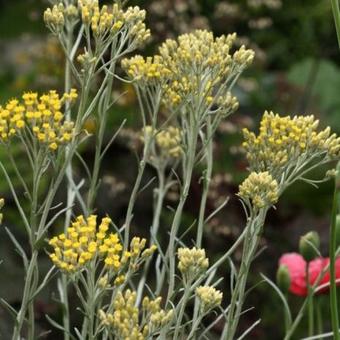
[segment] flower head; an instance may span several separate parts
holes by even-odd
[[[212,33],[205,30],[197,30],[191,33],[181,35],[177,40],[167,39],[160,48],[159,52],[163,60],[165,67],[171,71],[171,78],[168,84],[165,88],[165,104],[171,107],[175,107],[184,102],[192,101],[191,96],[199,96],[206,107],[210,107],[212,104],[225,103],[229,104],[230,100],[226,100],[228,92],[224,85],[228,77],[232,77],[241,72],[246,67],[252,63],[255,53],[251,50],[247,50],[244,46],[232,53],[233,44],[236,38],[236,33],[215,38]],[[215,92],[218,87],[220,90],[217,97]]]
[[[161,150],[164,155],[165,153],[165,156],[169,156],[174,158],[178,158],[182,153],[181,142],[181,133],[180,129],[172,126],[169,126],[169,127],[163,130],[159,131],[156,135],[156,142],[158,146]]]
[[[178,267],[184,277],[187,281],[195,278],[208,268],[209,264],[209,261],[205,254],[205,250],[194,247],[192,248],[178,248],[178,258],[179,260]]]
[[[119,4],[116,3],[111,6],[104,5],[100,6],[98,0],[78,0],[77,6],[71,4],[66,6],[61,2],[55,5],[51,8],[47,8],[44,14],[44,20],[46,25],[53,33],[57,35],[61,33],[67,25],[64,23],[70,20],[73,24],[80,19],[89,32],[91,30],[96,40],[103,42],[109,37],[115,37],[119,32],[123,30],[127,33],[134,48],[138,47],[150,37],[150,30],[146,28],[145,21],[146,12],[137,6],[133,7],[129,7],[124,11]]]
[[[265,206],[269,206],[276,203],[278,199],[278,184],[276,180],[272,178],[269,172],[259,172],[261,173],[252,172],[244,181],[240,186],[238,195],[246,202],[251,202],[257,208],[264,208]]]
[[[203,311],[207,311],[216,307],[220,305],[222,301],[223,294],[218,289],[217,291],[214,287],[208,286],[200,286],[196,288],[196,294],[198,297],[200,301]]]
[[[51,8],[47,8],[44,13],[44,21],[47,26],[53,33],[57,34],[61,32],[63,30],[65,22],[64,11],[65,13],[65,8],[63,3],[59,3],[58,5],[55,5]]]
[[[300,254],[296,253],[289,253],[282,255],[279,261],[279,266],[286,266],[288,270],[290,277],[290,284],[289,291],[295,295],[306,296],[308,291],[307,289],[306,274],[306,269],[307,263]],[[309,281],[310,285],[314,285],[318,278],[322,272],[329,264],[329,258],[319,257],[309,262]],[[330,276],[329,269],[322,277],[318,286],[317,293],[325,292],[329,290]],[[335,263],[336,277],[338,279],[340,279],[340,258],[338,258]],[[340,280],[337,283],[338,286],[340,284]]]
[[[123,248],[117,234],[108,233],[109,225],[111,221],[109,218],[103,218],[99,226],[97,228],[97,218],[94,214],[86,218],[82,216],[77,217],[76,221],[68,228],[66,233],[52,238],[49,242],[54,251],[49,255],[54,264],[62,270],[71,273],[78,271],[97,256],[102,257],[108,270],[118,271],[121,266],[120,254]]]
[[[153,57],[149,57],[145,58],[139,55],[137,55],[129,59],[125,58],[122,62],[122,66],[123,68],[131,79],[138,82],[140,84],[156,85],[164,81],[170,74],[170,72],[165,66],[162,62],[162,58],[158,55]]]
[[[141,139],[146,143],[151,142],[151,154],[148,161],[152,164],[156,165],[160,162],[161,164],[165,164],[169,161],[180,158],[183,154],[182,141],[182,134],[181,130],[177,127],[173,126],[169,126],[163,129],[158,131],[150,126],[146,126],[143,130],[143,133]]]
[[[340,138],[330,132],[329,127],[321,131],[317,131],[319,121],[315,120],[314,116],[280,116],[271,112],[265,112],[261,121],[259,134],[257,135],[247,129],[243,130],[245,140],[243,144],[251,170],[256,172],[265,171],[270,171],[274,178],[280,181],[283,173],[287,174],[292,173],[297,166],[301,167],[305,164],[312,162],[316,162],[321,159],[328,160],[336,159],[340,157]]]
[[[147,338],[155,332],[158,331],[168,323],[172,318],[173,314],[173,310],[166,311],[160,308],[161,297],[158,297],[153,300],[147,297],[144,297],[141,308],[136,307],[136,300],[137,296],[136,292],[128,289],[124,292],[119,291],[114,301],[114,309],[113,313],[105,313],[102,309],[99,313],[99,316],[105,326],[114,330],[114,334],[120,339],[131,339],[142,340]],[[146,322],[140,322],[140,312],[142,312]]]
[[[118,4],[114,4],[110,7],[106,5],[100,7],[98,0],[78,0],[78,6],[82,22],[87,26],[90,27],[96,38],[104,38],[109,35],[115,35],[119,30],[124,29],[128,30],[131,41],[134,40],[135,44],[139,45],[145,41],[150,37],[150,30],[146,28],[144,21],[145,21],[146,12],[137,6],[133,7],[129,7],[124,11]]]
[[[236,38],[235,34],[215,38],[212,33],[205,30],[197,30],[191,33],[179,36],[178,40],[167,39],[161,46],[158,54],[153,57],[145,58],[138,56],[123,60],[122,65],[129,77],[135,81],[140,87],[151,86],[157,86],[161,88],[163,97],[163,104],[170,110],[177,108],[185,104],[191,103],[197,105],[197,98],[199,98],[199,105],[201,110],[196,110],[195,114],[199,115],[217,105],[218,109],[213,108],[215,113],[220,112],[225,116],[238,108],[238,100],[229,92],[229,86],[233,79],[245,69],[252,61],[254,57],[254,51],[247,50],[244,46],[232,53],[234,42]]]
[[[56,91],[51,91],[40,96],[35,92],[27,92],[22,95],[22,100],[13,99],[8,102],[4,107],[0,107],[0,142],[7,143],[11,137],[22,135],[25,139],[24,129],[30,129],[29,136],[33,136],[42,145],[48,147],[51,151],[55,151],[61,145],[69,142],[73,137],[74,131],[73,126],[73,122],[65,121],[62,111],[62,107],[65,102],[74,102],[77,97],[76,89],[72,89],[70,93],[65,93],[61,98]]]

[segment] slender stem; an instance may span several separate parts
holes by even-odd
[[[326,273],[329,269],[329,265],[324,268],[323,269],[312,286],[311,287],[312,293],[309,295],[307,297],[300,308],[300,309],[294,321],[288,330],[285,335],[284,340],[290,340],[299,324],[305,314],[305,310],[308,306],[309,300],[312,294],[314,295],[322,279]]]
[[[310,296],[308,299],[308,336],[312,336],[314,333],[314,320],[313,295],[310,283],[310,273],[309,275],[310,262],[307,262],[306,269],[306,282],[307,286],[308,296]]]
[[[70,336],[70,310],[68,300],[68,287],[67,278],[66,274],[62,273],[61,275],[61,279],[60,279],[62,290],[61,288],[60,296],[60,300],[63,306],[63,313],[62,317],[64,330],[64,340],[69,340]]]
[[[31,252],[31,257],[29,260],[29,265],[25,280],[23,296],[22,301],[16,322],[13,337],[19,335],[23,326],[23,321],[27,313],[28,315],[28,319],[27,340],[34,340],[35,336],[35,323],[34,300],[32,297],[37,288],[38,282],[38,252],[35,248],[35,242],[37,235],[37,217],[38,199],[41,174],[41,170],[43,166],[44,158],[39,150],[35,155],[33,173],[33,184],[31,196],[32,200],[31,203],[30,220],[30,234],[29,236]]]
[[[321,304],[321,300],[320,296],[317,300],[316,298],[316,318],[317,332],[318,334],[322,334],[323,332],[323,322],[322,311]]]
[[[212,118],[208,117],[207,124],[207,137],[208,141],[206,147],[205,155],[206,161],[206,167],[203,182],[203,191],[200,206],[199,216],[198,223],[198,228],[196,242],[197,247],[201,248],[204,229],[204,225],[206,206],[210,183],[211,179],[213,164],[213,143],[212,136],[213,134],[211,124],[211,119]]]
[[[152,238],[157,237],[157,233],[159,228],[161,214],[165,195],[167,190],[165,181],[164,168],[162,167],[157,169],[158,182],[158,186],[155,190],[156,201],[154,211],[152,224],[150,232],[150,243],[149,241],[150,246],[154,243]],[[143,293],[147,277],[152,259],[152,256],[147,259],[147,260],[144,266],[143,273],[139,281],[137,292],[136,304],[139,305],[142,300]]]
[[[331,2],[333,13],[336,30],[337,38],[339,46],[340,48],[340,10],[339,1],[337,0],[331,0]]]
[[[169,245],[167,254],[169,259],[169,284],[167,298],[167,305],[171,298],[174,291],[175,283],[175,240],[181,220],[184,207],[189,191],[195,160],[197,141],[198,129],[200,128],[194,126],[190,132],[188,148],[188,158],[186,164],[184,168],[185,173],[183,187],[179,203],[177,207],[171,228],[170,234]]]
[[[25,193],[31,201],[31,197],[30,192],[24,179],[20,171],[17,166],[15,159],[11,150],[11,147],[7,147],[6,150],[7,154],[12,165],[15,171],[16,175],[20,181],[25,191]]]
[[[95,267],[95,263],[96,262],[92,261],[90,271],[90,273],[88,273],[88,289],[89,293],[88,300],[88,306],[86,318],[88,318],[88,340],[93,340],[95,339],[94,334],[95,330],[94,329],[96,311],[95,300],[95,274],[96,270]]]
[[[64,331],[64,340],[70,340],[70,311],[68,299],[68,294],[67,279],[66,275],[62,272],[60,281],[61,287],[60,294],[60,300],[63,305],[63,316],[62,316]],[[65,59],[64,89],[65,93],[70,92],[71,88],[71,77],[72,67],[71,69],[72,58],[71,54],[73,47],[73,38],[74,28],[67,25],[66,27],[67,31],[66,38],[66,54],[70,57]],[[70,160],[66,168],[67,194],[67,207],[71,207],[73,203],[74,198],[73,191],[73,176],[72,161]],[[65,214],[64,229],[65,233],[71,221],[72,209],[67,209]],[[67,101],[65,109],[65,119],[70,122],[71,119],[71,111],[69,103]],[[66,158],[70,151],[68,145],[65,149]]]
[[[107,117],[110,106],[110,100],[111,102],[113,84],[115,67],[116,65],[113,60],[110,65],[108,72],[108,77],[106,87],[103,93],[103,102],[100,106],[98,112],[99,117],[98,122],[99,127],[96,136],[96,141],[95,156],[92,175],[91,180],[87,203],[88,212],[89,214],[93,210],[93,206],[97,193],[100,166],[102,157],[102,148],[107,121]],[[115,52],[115,44],[113,44],[111,48],[111,61],[113,59]]]
[[[284,316],[285,332],[287,332],[288,331],[290,322],[291,322],[291,319],[289,313],[286,309],[285,307],[284,310]],[[287,302],[288,307],[289,306],[288,303],[288,295],[286,292],[284,295]]]
[[[249,220],[246,227],[247,231],[244,243],[243,252],[240,269],[238,273],[234,290],[232,292],[232,296],[227,318],[227,321],[223,331],[221,339],[232,340],[234,339],[238,324],[242,311],[247,280],[250,267],[255,255],[268,208],[264,208],[254,214]]]
[[[329,248],[330,262],[330,298],[331,316],[332,328],[334,335],[333,335],[335,340],[340,340],[339,325],[339,321],[337,301],[336,280],[335,261],[336,263],[336,247],[337,249],[336,240],[336,225],[337,205],[338,201],[337,197],[339,193],[337,192],[340,188],[340,182],[338,183],[339,179],[335,184],[334,194],[333,199],[332,216],[330,232],[330,244]]]
[[[175,331],[173,339],[179,339],[179,331],[181,330],[182,322],[182,321],[187,303],[188,300],[190,296],[190,286],[191,282],[189,281],[190,282],[186,282],[183,296],[181,300],[181,305],[175,327]]]
[[[190,333],[189,334],[185,340],[196,339],[196,333],[198,330],[203,318],[203,316],[200,316],[193,322]]]
[[[130,234],[130,227],[133,215],[133,211],[137,196],[139,190],[146,165],[145,156],[143,156],[143,158],[139,163],[137,176],[130,198],[126,215],[124,227],[125,227],[124,234],[124,245],[125,249],[128,247]],[[144,154],[148,153],[145,150]],[[143,149],[146,149],[146,145],[145,148]]]
[[[152,138],[148,138],[144,146],[142,158],[139,163],[137,177],[135,181],[128,205],[124,226],[124,247],[127,248],[129,243],[130,231],[131,223],[133,216],[133,211],[136,201],[138,193],[146,165],[146,160],[148,159],[152,141]],[[157,98],[157,102],[150,113],[152,116],[152,129],[156,129],[157,115],[159,108],[161,96],[159,92]],[[140,90],[137,86],[136,91],[138,100],[141,112],[143,124],[144,129],[146,126],[146,118],[144,106],[140,91]]]
[[[29,306],[30,301],[31,285],[37,265],[36,262],[38,255],[38,251],[34,251],[30,260],[26,275],[21,307],[19,311],[15,322],[15,326],[13,331],[12,340],[20,340],[21,338],[20,334],[25,320],[26,312]],[[33,337],[28,339],[34,339]]]

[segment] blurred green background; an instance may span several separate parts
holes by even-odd
[[[231,197],[230,203],[207,227],[204,242],[212,261],[229,247],[243,228],[244,216],[240,205],[235,195],[239,183],[246,175],[246,162],[240,148],[241,140],[241,128],[246,127],[255,129],[264,110],[271,110],[283,114],[314,114],[320,119],[322,126],[329,125],[340,134],[340,71],[339,54],[329,0],[231,0],[227,1],[207,0],[159,0],[139,1],[129,1],[148,10],[147,22],[153,33],[153,41],[140,53],[147,54],[155,52],[158,43],[169,37],[173,37],[196,28],[211,29],[217,35],[238,32],[240,44],[245,44],[256,51],[255,63],[241,79],[234,92],[240,100],[240,111],[222,124],[218,131],[215,146],[214,178],[208,204],[208,214],[227,196]],[[62,91],[64,66],[63,54],[54,38],[50,36],[42,21],[42,12],[49,2],[40,0],[0,0],[0,103],[14,96],[20,96],[23,91],[57,89]],[[250,279],[250,286],[260,282],[260,272],[274,279],[279,256],[285,252],[296,251],[299,237],[309,230],[318,230],[322,241],[322,254],[327,257],[328,228],[330,219],[332,183],[325,183],[317,190],[304,184],[297,185],[285,194],[275,210],[270,212],[262,241],[264,250],[254,263]],[[101,184],[97,201],[98,215],[108,213],[119,224],[127,206],[131,185],[136,174],[138,143],[136,132],[140,126],[138,111],[133,90],[126,85],[116,84],[115,91],[127,93],[112,111],[107,130],[107,139],[111,136],[125,117],[128,123],[104,160]],[[241,328],[246,328],[260,317],[261,323],[248,338],[258,339],[280,339],[282,332],[282,313],[279,300],[264,282],[249,294],[246,307],[256,307],[242,316]],[[20,260],[2,228],[0,232],[0,259],[4,260],[1,266],[0,295],[14,306],[20,302],[23,276]],[[50,328],[45,317],[46,313],[57,319],[60,315],[60,306],[54,302],[54,287],[50,286],[39,299],[36,305],[38,322],[42,333]],[[5,180],[0,176],[0,193],[6,200],[4,224],[13,230],[19,240],[25,244],[25,236]],[[138,199],[134,223],[134,233],[146,234],[150,223],[152,187]],[[182,223],[189,226],[198,212],[201,190],[199,182],[200,174],[198,170],[192,184],[190,201],[186,207],[186,220]],[[6,311],[0,307],[0,339],[8,339],[11,323]],[[81,151],[87,162],[91,163],[93,152],[90,141]],[[228,299],[228,267],[224,266],[219,273],[225,277],[224,293]],[[318,297],[323,306],[327,321],[327,295]],[[41,264],[42,272],[50,265],[47,257],[42,256]],[[174,204],[177,192],[170,192],[167,204]],[[165,211],[162,221],[165,234],[169,218]],[[53,332],[44,337],[51,339],[60,339],[60,334]],[[295,297],[290,297],[292,305],[297,307],[301,301]],[[149,168],[145,177],[145,184],[154,174]],[[83,174],[81,167],[76,167],[76,175],[81,179]],[[235,264],[240,259],[241,249],[235,253]],[[305,335],[303,323],[297,334]],[[91,130],[93,122],[89,120],[87,129]],[[222,325],[216,325],[217,334]],[[5,156],[0,148],[0,158]],[[58,199],[64,199],[61,192]],[[58,230],[57,224],[52,233]]]

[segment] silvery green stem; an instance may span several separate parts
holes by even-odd
[[[250,267],[256,253],[261,233],[261,230],[263,226],[268,208],[262,208],[256,213],[251,215],[246,227],[247,232],[244,243],[242,259],[241,260],[241,266],[238,274],[236,280],[235,288],[232,292],[231,301],[229,307],[227,319],[222,335],[221,339],[226,340],[232,340],[234,339],[237,328],[242,311],[247,280]]]
[[[209,190],[212,172],[213,164],[213,144],[212,135],[213,133],[211,129],[211,120],[209,116],[207,123],[207,138],[208,140],[205,152],[206,168],[204,173],[203,184],[203,191],[200,206],[197,235],[196,241],[196,245],[199,249],[202,245],[202,241],[204,230],[204,226],[206,206]]]
[[[191,281],[185,283],[184,292],[181,302],[179,313],[176,322],[175,327],[175,331],[173,339],[179,339],[179,331],[181,330],[182,326],[182,320],[184,315],[185,309],[187,305],[187,302],[190,296],[190,289]]]
[[[87,201],[88,215],[92,212],[94,208],[93,206],[97,193],[99,177],[99,173],[102,159],[102,149],[105,131],[107,123],[107,118],[111,100],[115,68],[116,66],[116,62],[112,61],[109,68],[107,72],[107,77],[105,91],[103,91],[102,98],[103,102],[99,101],[100,104],[98,110],[99,119],[97,123],[98,123],[99,127],[96,136],[96,142],[94,163],[93,168],[89,191]],[[111,51],[111,60],[115,60],[114,59],[116,52],[115,48],[115,44],[112,44]]]
[[[331,0],[332,9],[333,13],[336,30],[338,43],[340,48],[340,10],[339,1],[337,0]]]
[[[158,179],[158,186],[155,190],[156,202],[154,211],[152,224],[150,232],[150,243],[149,241],[150,246],[154,243],[151,237],[157,237],[157,233],[159,228],[160,218],[164,201],[164,199],[166,192],[166,185],[165,181],[164,168],[160,169],[158,167],[157,171]],[[147,277],[152,259],[152,256],[150,256],[144,265],[143,269],[143,273],[139,281],[138,285],[136,303],[138,306],[142,300],[144,288]]]
[[[199,128],[194,126],[191,129],[189,137],[187,160],[184,167],[184,177],[183,186],[181,194],[179,203],[176,210],[170,232],[170,236],[168,249],[167,253],[169,260],[169,284],[167,298],[167,304],[169,303],[173,294],[175,286],[175,260],[176,256],[175,251],[175,240],[180,224],[185,203],[189,192],[191,180],[195,162],[195,157],[196,151],[198,130]]]
[[[35,148],[33,175],[33,183],[31,195],[31,205],[29,222],[30,228],[30,232],[29,236],[31,255],[28,268],[24,282],[24,289],[23,296],[19,312],[18,313],[14,328],[13,336],[13,340],[20,336],[26,314],[28,314],[28,329],[27,340],[33,340],[35,336],[35,324],[34,301],[32,297],[37,289],[39,276],[38,267],[38,252],[36,249],[36,243],[38,227],[37,220],[38,201],[40,182],[42,174],[41,169],[43,168],[45,159],[41,152]]]
[[[335,263],[336,263],[337,236],[336,233],[336,218],[338,210],[338,195],[340,198],[340,175],[336,176],[334,192],[333,199],[333,203],[331,219],[330,234],[330,243],[329,247],[330,265],[330,300],[331,316],[333,335],[335,340],[340,340],[339,325],[339,320],[337,298],[336,275]]]
[[[35,250],[32,255],[30,260],[26,275],[25,280],[24,290],[20,309],[18,313],[15,321],[15,325],[12,336],[12,340],[18,340],[22,339],[20,334],[25,319],[26,313],[29,308],[30,301],[31,297],[31,283],[32,283],[37,264],[38,252],[39,251]],[[35,327],[30,324],[32,320],[29,317],[29,321],[28,328]],[[34,337],[29,337],[30,340],[34,340]]]
[[[124,226],[124,247],[127,248],[129,243],[130,231],[131,223],[133,216],[133,211],[137,198],[138,192],[140,188],[142,179],[149,155],[150,150],[152,141],[152,138],[148,138],[144,145],[142,158],[139,163],[137,176],[135,181],[128,205]],[[156,128],[157,116],[161,99],[161,95],[159,92],[155,100],[155,104],[150,113],[152,120],[152,128],[154,129]],[[146,125],[146,112],[139,88],[137,86],[136,91],[138,100],[142,116],[143,123],[143,127],[147,126]]]
[[[61,287],[62,295],[60,296],[60,300],[63,305],[63,326],[65,330],[64,333],[64,340],[69,340],[70,328],[70,316],[69,312],[67,280],[66,276],[63,272],[61,275]],[[66,169],[67,191],[67,207],[71,207],[73,203],[73,188],[72,186],[73,178],[72,161],[70,161]],[[70,92],[71,88],[71,60],[68,58],[66,58],[65,65],[65,78],[64,89],[65,93]],[[73,28],[67,25],[66,44],[66,51],[67,55],[70,55],[72,50]],[[64,233],[69,226],[71,218],[72,209],[68,209],[65,214]],[[65,119],[70,122],[71,119],[71,112],[69,103],[66,103],[65,112]],[[65,151],[66,156],[69,151],[69,146],[66,146]]]

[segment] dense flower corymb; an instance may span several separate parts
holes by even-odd
[[[61,234],[57,237],[53,237],[49,242],[54,250],[50,257],[54,264],[62,270],[71,273],[77,271],[85,265],[97,255],[104,257],[104,262],[107,268],[117,271],[121,265],[120,255],[123,248],[120,242],[117,234],[107,233],[111,220],[107,217],[102,219],[101,224],[97,227],[97,218],[94,214],[86,219],[82,216],[77,217],[76,221],[72,223],[72,226],[68,228],[66,234]]]
[[[326,161],[340,157],[340,138],[333,134],[332,135],[329,127],[319,132],[317,130],[320,121],[314,119],[314,115],[306,116],[280,116],[271,112],[265,112],[261,121],[259,134],[257,135],[247,129],[243,130],[245,140],[243,144],[250,167],[250,170],[258,172],[263,171],[270,171],[274,178],[280,181],[283,171],[294,171],[297,164],[302,165],[322,158]]]
[[[90,261],[94,259],[98,259],[103,262],[106,270],[116,274],[129,262],[129,265],[132,270],[136,270],[142,261],[151,256],[155,251],[157,247],[153,244],[150,248],[145,248],[146,240],[138,237],[133,237],[130,243],[130,248],[124,250],[117,233],[110,233],[108,232],[111,219],[107,217],[103,218],[97,227],[97,215],[91,215],[86,218],[81,215],[76,218],[65,234],[63,233],[52,238],[49,243],[53,248],[53,252],[49,255],[53,263],[63,271],[70,273],[76,272],[85,266]],[[116,278],[118,285],[126,279],[121,275]]]
[[[154,83],[156,84],[165,79],[170,75],[170,71],[166,68],[162,62],[162,58],[158,55],[151,57],[144,58],[141,56],[137,55],[129,59],[124,59],[122,62],[122,66],[130,78],[140,83],[147,83],[151,84]]]
[[[198,275],[208,268],[209,264],[209,261],[205,254],[205,250],[194,247],[192,248],[178,248],[178,258],[179,260],[178,267],[184,277],[188,280],[196,278]]]
[[[190,95],[198,95],[208,108],[213,103],[218,103],[231,102],[225,98],[230,98],[230,93],[224,88],[223,84],[226,80],[228,76],[239,72],[252,63],[255,53],[251,50],[247,50],[244,46],[232,53],[233,44],[236,38],[236,33],[215,38],[212,33],[205,30],[197,30],[191,33],[180,35],[177,41],[168,39],[159,49],[165,67],[171,71],[171,80],[165,88],[165,104],[171,107],[176,106],[185,101],[190,100]],[[215,98],[215,91],[217,87],[220,88],[219,95]]]
[[[286,266],[288,270],[290,278],[290,284],[289,291],[296,295],[302,296],[306,296],[308,291],[307,289],[306,274],[306,269],[307,263],[301,255],[297,253],[289,253],[282,256],[279,261],[279,266]],[[329,258],[324,258],[320,257],[313,260],[309,262],[309,282],[312,286],[317,280],[322,271],[329,265]],[[324,274],[318,286],[320,288],[316,293],[324,292],[329,290],[330,275],[329,270]],[[336,277],[338,279],[340,279],[340,258],[338,258],[335,263]],[[336,283],[339,285],[340,281]]]
[[[115,333],[119,339],[128,339],[143,340],[148,338],[167,324],[171,319],[173,315],[173,310],[166,311],[160,308],[161,301],[161,297],[158,297],[151,301],[148,297],[144,297],[141,308],[136,307],[136,300],[137,296],[135,291],[127,290],[124,292],[118,292],[114,302],[114,313],[106,313],[100,309],[99,316],[105,326],[109,328],[113,328]],[[140,323],[140,314],[144,315],[144,321]]]
[[[64,115],[61,110],[63,105],[66,101],[71,102],[77,98],[77,93],[75,89],[68,93],[64,94],[61,98],[56,91],[52,91],[39,97],[37,93],[33,92],[24,93],[21,100],[13,99],[8,102],[4,107],[0,107],[0,142],[4,143],[8,142],[11,137],[21,135],[25,137],[24,130],[29,129],[29,134],[35,137],[41,145],[46,145],[51,150],[56,150],[60,145],[68,142],[72,139],[73,133],[73,123],[64,120]]]
[[[222,301],[223,294],[218,289],[217,291],[214,287],[206,286],[200,286],[196,288],[196,294],[200,300],[202,307],[203,311],[207,311],[216,307],[220,305]]]
[[[191,94],[199,96],[208,108],[212,103],[217,102],[223,103],[229,94],[225,91],[219,92],[219,96],[216,99],[214,91],[217,87],[222,87],[227,77],[242,70],[252,62],[254,58],[254,51],[248,50],[243,46],[232,54],[231,50],[237,34],[232,34],[215,38],[212,33],[204,30],[197,30],[191,33],[180,35],[177,41],[168,39],[159,49],[165,67],[171,71],[171,80],[165,88],[165,103],[172,108],[189,99]]]
[[[150,30],[146,28],[146,26],[144,22],[146,14],[145,10],[141,10],[138,6],[132,7],[128,7],[124,12],[118,4],[100,6],[98,0],[78,0],[77,7],[73,5],[66,6],[61,2],[48,9],[44,12],[44,21],[51,31],[56,34],[61,33],[68,18],[75,20],[81,19],[82,23],[88,28],[90,28],[96,38],[104,39],[109,35],[114,35],[120,30],[125,29],[129,31],[129,35],[134,44],[138,46],[150,37]]]
[[[250,202],[251,201],[254,206],[258,208],[264,208],[265,206],[269,206],[276,203],[278,199],[279,192],[278,185],[277,181],[267,172],[261,172],[257,173],[253,171],[244,181],[240,186],[238,195],[246,202]]]
[[[183,153],[182,144],[182,134],[181,130],[177,127],[173,126],[169,126],[163,129],[158,131],[154,129],[150,126],[146,126],[143,130],[143,134],[141,138],[145,143],[147,139],[151,139],[152,145],[150,158],[150,162],[153,163],[156,158],[165,161],[172,158],[179,158]]]
[[[122,65],[130,78],[136,81],[139,86],[149,86],[158,85],[162,88],[163,96],[163,102],[167,108],[172,109],[178,108],[182,104],[188,104],[199,97],[202,112],[194,112],[199,116],[205,111],[217,105],[218,109],[214,108],[213,113],[221,112],[224,116],[238,109],[238,101],[229,91],[230,82],[248,66],[253,62],[254,52],[243,46],[234,52],[232,51],[234,42],[237,34],[232,34],[215,38],[212,33],[205,30],[197,30],[191,33],[179,36],[178,40],[167,39],[159,49],[159,54],[145,59],[139,56],[123,60]]]

